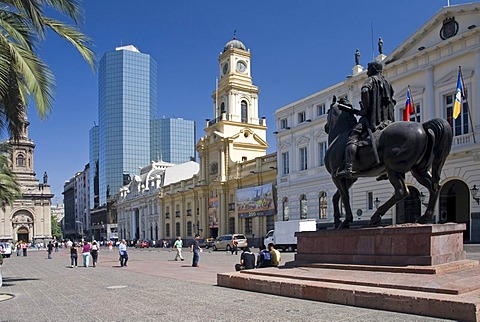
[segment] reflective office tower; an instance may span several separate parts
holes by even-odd
[[[107,193],[114,195],[123,184],[124,174],[136,174],[139,168],[150,162],[150,122],[157,114],[157,63],[150,55],[142,53],[134,46],[130,45],[116,48],[116,50],[105,54],[100,61],[99,76],[99,175],[99,202],[101,206],[106,203]]]
[[[89,174],[90,186],[89,195],[90,201],[90,205],[92,209],[96,208],[100,205],[99,202],[99,126],[95,125],[90,129],[89,134],[89,159],[90,169]]]
[[[194,142],[196,142],[195,135],[195,122],[191,120],[187,120],[180,118],[164,118],[152,120],[152,131],[151,140],[152,144],[151,151],[151,160],[159,161],[162,160],[171,163],[178,164],[195,160],[195,149]]]

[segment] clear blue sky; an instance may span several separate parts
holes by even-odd
[[[217,0],[164,0],[160,1],[134,0],[84,0],[85,22],[80,29],[93,39],[98,60],[107,52],[121,45],[134,44],[141,52],[150,54],[158,63],[158,111],[160,117],[179,117],[196,121],[198,139],[204,134],[205,118],[213,118],[212,95],[218,75],[218,55],[237,30],[237,36],[252,52],[252,80],[259,88],[259,114],[267,117],[269,153],[276,151],[275,139],[272,133],[275,129],[273,113],[277,109],[342,80],[351,73],[356,49],[361,51],[360,63],[364,66],[372,59],[372,24],[375,55],[378,37],[382,37],[387,55],[443,7],[447,5],[447,0],[321,0],[249,0],[239,1]],[[94,122],[98,123],[98,76],[69,44],[54,35],[49,35],[48,39],[39,49],[39,54],[54,72],[57,84],[53,111],[46,120],[40,121],[33,107],[29,106],[30,138],[36,143],[35,164],[36,176],[41,180],[44,171],[48,171],[50,184],[54,194],[53,203],[63,203],[63,184],[88,163],[88,133]],[[451,0],[450,6],[473,1]]]

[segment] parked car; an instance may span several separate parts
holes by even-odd
[[[220,236],[215,240],[215,242],[212,246],[213,250],[225,250],[230,251],[233,247],[233,241],[236,240],[238,249],[248,246],[248,242],[246,237],[242,234],[228,234]]]
[[[143,241],[141,241],[137,242],[136,246],[134,247],[139,248],[149,248],[150,246],[150,245],[149,241],[145,240]]]
[[[212,248],[215,243],[215,238],[207,238],[206,241],[206,246],[207,250],[208,248]]]
[[[0,253],[5,257],[9,258],[11,255],[12,251],[12,247],[11,243],[7,242],[1,242],[0,245]]]

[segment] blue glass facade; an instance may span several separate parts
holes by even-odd
[[[99,126],[95,125],[90,129],[89,134],[89,157],[90,169],[89,173],[90,187],[89,195],[90,201],[90,205],[92,209],[98,206],[99,201],[98,198],[99,194],[98,187],[98,180],[99,168],[98,170],[99,162]]]
[[[172,163],[178,164],[190,161],[192,157],[195,157],[195,144],[196,140],[195,135],[195,121],[187,120],[180,118],[164,118],[152,120],[152,149],[151,160],[161,160]]]
[[[140,53],[132,46],[117,48],[116,51],[106,53],[100,61],[99,76],[99,185],[100,205],[106,204],[106,191],[109,186],[110,195],[114,195],[123,184],[123,173],[136,174],[139,168],[149,163],[151,154],[150,147],[151,121],[157,114],[157,65],[154,59],[147,54]]]

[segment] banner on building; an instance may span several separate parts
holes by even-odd
[[[238,189],[236,193],[237,205],[238,213],[240,218],[248,218],[258,216],[275,215],[275,205],[274,201],[273,186],[271,182],[269,184],[241,189]]]
[[[214,198],[209,198],[208,212],[209,214],[209,222],[208,224],[209,228],[218,228],[218,218],[217,214],[218,208],[218,198],[216,197]]]

